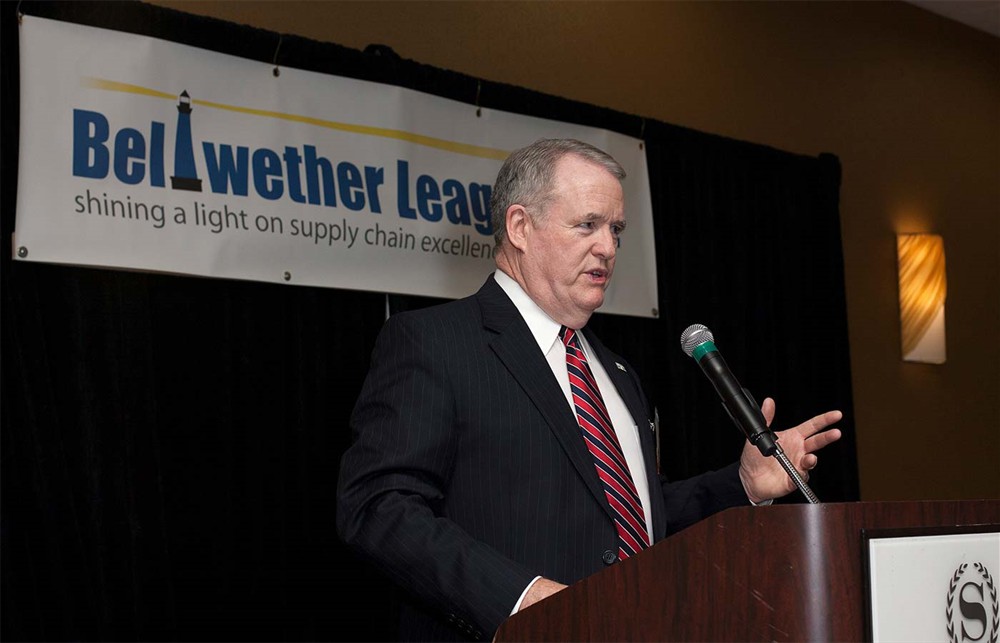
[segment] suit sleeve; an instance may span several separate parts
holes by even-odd
[[[729,507],[750,505],[750,503],[738,474],[739,463],[737,462],[721,469],[704,473],[684,480],[672,482],[660,475],[660,486],[664,498],[667,515],[667,532],[668,536]]]
[[[351,419],[354,442],[342,458],[338,491],[337,528],[343,541],[376,565],[383,573],[467,634],[492,636],[536,574],[472,537],[453,521],[441,514],[458,446],[452,376],[448,368],[447,338],[433,329],[431,320],[401,313],[389,319],[379,336],[368,375]]]

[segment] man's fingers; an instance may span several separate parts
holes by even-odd
[[[764,400],[761,406],[761,412],[765,419],[766,424],[769,428],[770,426],[775,414],[775,403],[773,399],[767,396]]]
[[[842,430],[833,428],[814,435],[808,438],[804,441],[804,445],[806,452],[815,452],[838,440],[842,437]]]
[[[804,438],[808,438],[823,431],[829,427],[842,419],[843,415],[839,410],[834,410],[816,416],[796,427],[799,432]]]

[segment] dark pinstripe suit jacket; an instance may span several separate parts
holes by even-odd
[[[605,496],[572,412],[541,351],[514,305],[491,276],[477,294],[459,301],[390,317],[378,338],[367,378],[351,419],[355,441],[342,459],[336,520],[341,537],[404,589],[410,600],[402,609],[401,637],[422,640],[489,639],[536,574],[569,584],[604,568],[606,552],[617,552],[617,534]],[[655,541],[727,506],[747,503],[735,466],[672,484],[657,476],[650,408],[632,369],[585,330],[586,336],[639,427],[651,497],[650,513]]]

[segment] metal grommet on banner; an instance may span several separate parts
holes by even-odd
[[[17,256],[20,258],[26,258],[28,255],[28,249],[24,246],[20,246],[17,250]]]
[[[481,86],[481,81],[477,80],[477,89],[475,101],[476,108],[476,114],[477,118],[481,117],[482,111],[480,106]]]
[[[274,66],[273,71],[273,75],[276,77],[280,76],[280,70],[278,64],[278,57],[280,49],[281,44],[283,39],[283,34],[279,34],[279,38],[274,55],[272,62]]]
[[[292,275],[289,271],[285,271],[283,275],[283,277],[286,282],[291,280]]]
[[[641,121],[640,135],[639,136],[640,140],[639,149],[644,149],[644,134],[645,130],[646,122],[645,118],[642,118]]]
[[[18,0],[18,4],[16,8],[16,12],[18,23],[20,26],[22,24],[23,16],[24,14],[20,11],[20,7],[22,3],[22,0]]]

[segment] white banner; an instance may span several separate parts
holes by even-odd
[[[477,116],[476,107],[397,87],[285,68],[275,77],[273,66],[142,36],[25,16],[21,29],[21,114],[15,256],[23,260],[140,269],[228,278],[456,298],[473,293],[494,267],[489,202],[491,187],[503,159],[512,151],[539,138],[576,137],[606,150],[625,167],[627,226],[603,312],[653,317],[657,290],[648,174],[642,142],[613,132],[485,109]]]

